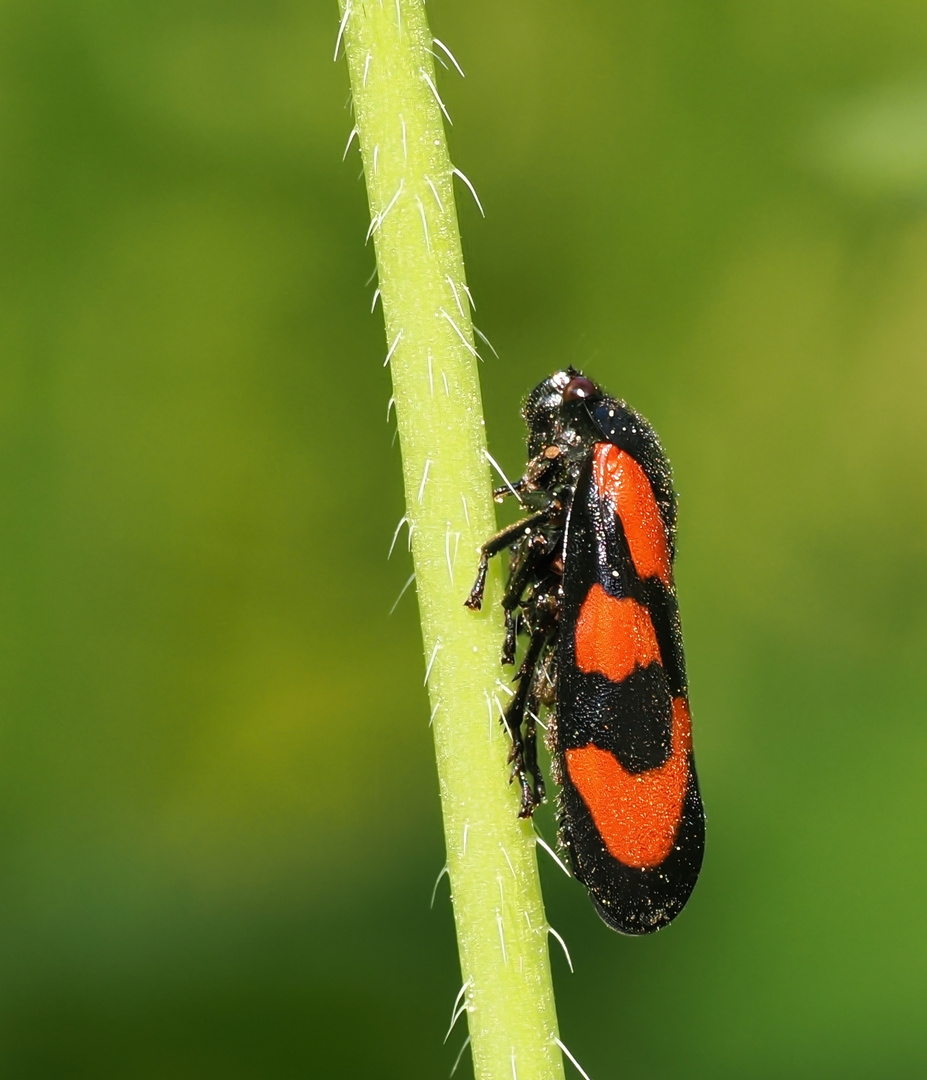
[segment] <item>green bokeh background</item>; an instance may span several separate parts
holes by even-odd
[[[332,64],[337,4],[278,0],[5,0],[0,6],[0,673],[0,921],[1,1073],[17,1079],[446,1077],[464,1034],[441,1043],[459,980],[446,890],[427,906],[443,850],[413,594],[386,615],[411,569],[406,551],[385,558],[402,503],[380,314],[369,317],[373,261],[356,149],[340,162],[350,125],[345,64]],[[440,71],[454,160],[474,180],[488,215],[459,200],[477,321],[501,354],[482,369],[491,449],[513,473],[523,460],[519,397],[550,370],[575,363],[652,419],[673,458],[681,510],[678,574],[710,841],[702,881],[679,922],[652,940],[622,940],[598,922],[581,888],[542,865],[550,919],[570,944],[577,974],[553,954],[563,1037],[593,1078],[913,1078],[927,1075],[925,612],[927,320],[927,6],[906,0],[650,1],[428,0],[434,32],[453,47],[469,78]]]

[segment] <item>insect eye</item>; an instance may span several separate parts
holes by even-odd
[[[567,383],[562,392],[562,397],[564,402],[569,402],[588,398],[598,396],[598,392],[594,383],[590,380],[582,376],[575,376]]]

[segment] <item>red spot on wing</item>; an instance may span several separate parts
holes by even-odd
[[[688,783],[688,768],[691,737],[689,708],[685,698],[675,698],[673,702],[672,750],[669,759],[659,768],[636,774],[628,773],[613,755],[590,744],[580,749],[568,749],[565,753],[568,775],[583,799],[610,854],[627,866],[644,869],[659,866],[670,853],[677,833]]]
[[[577,666],[585,673],[598,672],[615,682],[621,682],[631,674],[637,666],[644,668],[654,662],[661,663],[661,656],[654,628],[648,610],[631,598],[615,598],[606,593],[601,585],[595,583],[589,591],[582,605],[577,621],[575,633],[575,658]]]
[[[668,589],[672,587],[670,557],[666,532],[652,488],[644,470],[633,457],[611,443],[599,443],[595,445],[593,461],[593,479],[600,496],[611,501],[621,521],[636,571],[641,579],[656,577],[663,581]]]

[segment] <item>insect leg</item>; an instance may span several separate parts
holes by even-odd
[[[526,478],[522,478],[514,482],[511,486],[505,485],[500,486],[493,489],[492,495],[494,502],[501,503],[507,496],[518,495],[525,490],[528,482]]]
[[[526,714],[539,660],[549,639],[549,629],[545,627],[536,631],[532,637],[526,655],[517,675],[518,687],[505,712],[504,721],[513,741],[509,759],[513,766],[512,780],[517,778],[521,787],[522,799],[519,816],[524,818],[530,816],[543,799],[545,789],[538,774],[537,761],[535,721]],[[525,734],[521,732],[525,723]],[[529,784],[529,773],[533,782]]]
[[[551,508],[548,507],[499,531],[482,545],[479,566],[476,581],[464,605],[478,611],[481,607],[489,558],[514,544],[535,527],[548,521],[551,514]]]
[[[518,624],[516,614],[518,607],[522,606],[522,596],[526,587],[537,573],[540,566],[549,556],[549,544],[543,532],[538,532],[527,543],[514,561],[501,605],[505,614],[505,634],[502,651],[502,664],[514,664]]]
[[[538,682],[540,677],[540,665],[532,677],[532,687],[526,700],[524,740],[524,769],[533,779],[533,805],[527,815],[523,812],[521,816],[529,816],[534,807],[541,804],[545,798],[545,784],[538,765],[537,748],[536,718],[540,706],[540,699]]]

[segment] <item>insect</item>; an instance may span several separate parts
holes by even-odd
[[[536,726],[542,705],[550,711],[547,740],[559,789],[558,812],[561,843],[569,852],[575,876],[587,887],[597,911],[609,926],[628,935],[648,934],[668,924],[684,906],[695,885],[704,853],[704,817],[692,751],[686,673],[672,568],[675,552],[676,501],[669,464],[652,426],[624,402],[605,395],[596,384],[571,367],[546,379],[530,393],[521,411],[528,428],[528,462],[522,479],[493,493],[498,502],[513,493],[529,513],[482,545],[478,574],[466,604],[475,610],[481,606],[489,558],[509,548],[510,572],[502,603],[506,619],[502,663],[514,663],[520,637],[528,639],[503,721],[512,737],[511,764],[521,789],[520,817],[529,818],[546,796],[537,754]]]

